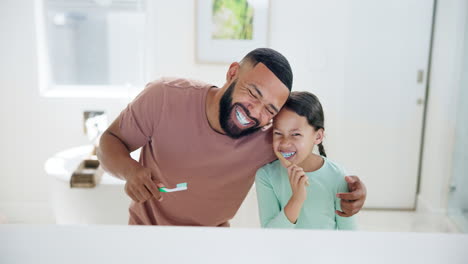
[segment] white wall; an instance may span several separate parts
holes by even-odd
[[[460,88],[458,99],[458,108],[457,113],[455,146],[453,162],[453,173],[452,184],[456,188],[452,203],[452,206],[455,206],[459,209],[468,210],[468,193],[466,190],[468,187],[468,111],[468,104],[465,102],[468,98],[468,17],[466,17],[463,51],[464,53],[462,57],[463,64],[461,73]]]
[[[464,0],[447,0],[438,1],[435,26],[429,94],[427,105],[427,115],[422,166],[422,174],[418,206],[419,210],[440,213],[446,213],[449,183],[452,176],[452,172],[455,137],[457,103],[468,100],[468,98],[459,98],[460,95],[464,47],[468,44],[465,40],[464,35],[468,12],[468,2]]]
[[[32,0],[3,0],[0,4],[0,110],[0,144],[2,151],[0,155],[0,215],[6,215],[10,222],[53,222],[49,204],[48,179],[43,170],[44,161],[55,153],[70,147],[88,143],[82,131],[82,111],[87,110],[105,110],[111,121],[127,103],[128,99],[87,99],[83,98],[55,99],[40,97],[37,83],[36,42],[34,19],[34,5]],[[328,70],[325,64],[332,59],[337,66],[343,54],[336,54],[333,46],[321,46],[321,38],[340,46],[344,37],[345,6],[340,6],[338,1],[292,1],[270,0],[271,25],[270,44],[287,56],[291,63],[295,74],[295,89],[302,90],[309,88],[321,97],[326,109],[329,134],[326,147],[330,153],[338,152],[340,142],[333,142],[334,133],[339,133],[336,112],[340,111],[339,92],[344,82],[339,78],[325,78],[323,72]],[[461,9],[466,3],[462,0],[439,2],[438,32],[436,36],[433,69],[429,107],[428,127],[421,193],[421,198],[438,208],[444,207],[442,188],[447,185],[451,163],[452,138],[443,135],[453,134],[454,118],[455,78],[453,68],[456,63],[455,47],[460,44],[459,28],[451,28],[461,16]],[[188,0],[170,1],[153,1],[155,26],[152,56],[155,61],[152,79],[161,76],[180,76],[199,79],[219,85],[224,84],[226,64],[197,64],[195,60],[195,1]],[[329,12],[343,12],[343,21],[326,20]],[[318,21],[325,21],[331,30],[326,30]]]
[[[465,101],[468,99],[468,17],[466,18],[462,62],[462,68],[459,89],[459,94],[457,99],[458,103],[456,114],[456,122],[454,148],[453,156],[452,177],[450,184],[450,190],[448,198],[448,213],[455,224],[457,224],[458,228],[464,232],[468,232],[468,192],[466,191],[468,188],[468,110],[468,105]]]
[[[10,0],[0,2],[0,30],[1,34],[0,49],[0,108],[1,112],[0,119],[1,128],[0,137],[0,144],[2,151],[0,155],[0,215],[4,214],[9,222],[51,222],[52,218],[49,202],[49,185],[43,167],[45,160],[54,153],[70,147],[87,143],[87,139],[82,131],[82,112],[89,109],[104,110],[111,116],[116,116],[120,109],[125,106],[126,100],[105,99],[48,99],[40,97],[37,81],[36,45],[33,2],[25,0],[17,1]]]

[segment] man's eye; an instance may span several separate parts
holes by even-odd
[[[280,135],[282,134],[278,132],[274,132],[274,135]]]
[[[273,116],[273,114],[269,109],[265,108],[264,109],[264,113],[269,116]]]
[[[253,93],[252,93],[250,89],[248,89],[249,95],[252,97],[256,98]]]
[[[298,133],[294,133],[294,134],[291,135],[293,136],[300,136],[302,135]]]

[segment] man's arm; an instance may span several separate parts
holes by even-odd
[[[121,179],[126,180],[125,191],[135,202],[143,202],[149,199],[153,196],[160,200],[161,198],[157,185],[152,181],[151,170],[140,165],[138,162],[131,158],[130,153],[137,148],[132,149],[126,144],[121,135],[119,127],[119,119],[117,118],[101,136],[97,155],[102,167],[108,172]]]
[[[341,199],[341,211],[336,211],[336,214],[343,217],[349,217],[359,212],[362,208],[364,204],[366,197],[367,193],[366,188],[363,182],[356,176],[346,176],[345,179],[348,185],[348,188],[350,192],[346,193],[338,193],[336,196]]]
[[[120,120],[116,119],[101,136],[98,150],[97,155],[102,167],[108,172],[117,177],[121,179],[126,180],[125,175],[129,175],[133,169],[135,170],[142,166],[138,162],[131,158],[130,153],[137,149],[131,149],[124,143],[120,134],[119,127],[119,121]]]
[[[336,228],[339,230],[356,230],[357,228],[357,222],[354,216],[345,217],[341,216],[337,213],[335,214]],[[346,193],[350,191],[349,188],[349,183],[344,179],[340,179],[337,186],[337,193]],[[335,207],[336,211],[341,213],[342,208],[341,207],[341,199],[335,197]]]

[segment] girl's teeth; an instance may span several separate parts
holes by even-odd
[[[296,152],[282,152],[280,153],[284,156],[282,157],[288,158],[294,155]]]

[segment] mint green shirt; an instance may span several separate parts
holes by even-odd
[[[310,229],[332,229],[349,230],[356,229],[356,225],[354,217],[341,217],[335,213],[335,210],[341,210],[340,203],[340,199],[336,197],[336,193],[348,192],[347,184],[344,178],[345,172],[340,166],[324,157],[324,163],[322,167],[314,172],[306,172],[310,184],[307,188],[307,196],[295,225],[287,219],[284,209],[292,195],[292,190],[289,181],[287,169],[282,166],[279,160],[273,162],[264,166],[257,171],[255,182],[257,194],[261,226],[269,228],[287,228]]]

